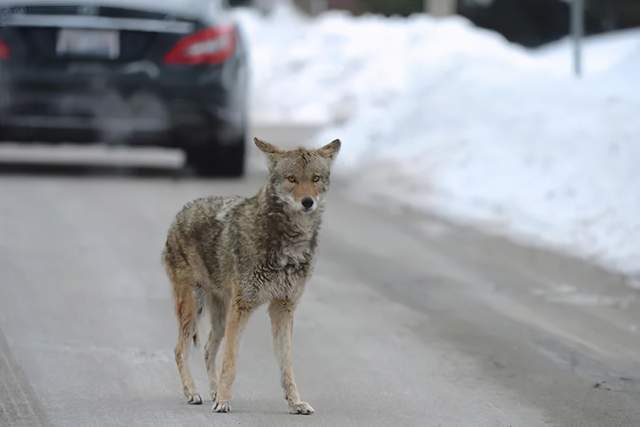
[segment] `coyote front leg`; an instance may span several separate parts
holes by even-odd
[[[228,312],[225,329],[224,344],[224,351],[221,372],[217,389],[216,398],[212,410],[215,412],[230,412],[231,389],[235,378],[236,370],[236,362],[240,336],[248,320],[250,313],[249,309],[241,307],[232,302]]]
[[[275,300],[270,305],[269,312],[272,324],[272,329],[274,350],[278,361],[281,373],[281,384],[291,413],[296,414],[310,415],[315,411],[308,403],[301,400],[297,388],[295,381],[292,364],[292,336],[294,304],[288,301]]]
[[[224,337],[226,316],[226,305],[223,299],[213,295],[210,295],[207,301],[210,316],[211,328],[208,340],[205,346],[205,361],[209,382],[211,398],[215,403],[216,399],[217,387],[216,358],[220,344]]]

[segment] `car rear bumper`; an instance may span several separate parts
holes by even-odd
[[[236,143],[243,134],[246,120],[243,82],[236,77],[225,81],[223,76],[207,72],[195,82],[190,75],[166,75],[162,78],[154,78],[147,70],[127,74],[98,72],[74,74],[67,71],[39,73],[14,70],[0,74],[0,136],[0,141],[45,142],[75,142],[79,143],[100,142],[119,144],[157,145],[179,147],[209,144],[228,145]]]

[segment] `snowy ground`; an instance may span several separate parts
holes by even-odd
[[[570,47],[566,40],[534,52],[508,43],[500,35],[476,28],[461,18],[435,20],[422,15],[406,19],[369,16],[358,18],[332,11],[313,21],[283,7],[267,18],[243,9],[236,13],[253,49],[253,120],[259,122],[292,122],[315,123],[324,127],[315,144],[340,136],[345,145],[338,164],[342,173],[351,175],[353,194],[370,203],[380,203],[381,198],[437,213],[517,238],[566,250],[634,275],[640,272],[640,194],[637,186],[640,179],[640,31],[629,31],[588,40],[586,48],[586,78],[578,81],[571,76]]]

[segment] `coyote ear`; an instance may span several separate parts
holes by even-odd
[[[328,144],[318,149],[318,153],[322,156],[331,160],[333,160],[337,155],[339,151],[341,146],[341,142],[339,139],[335,139],[335,140]]]
[[[256,137],[254,137],[254,142],[257,147],[263,152],[267,154],[277,154],[281,152],[278,148],[273,145],[261,140]]]

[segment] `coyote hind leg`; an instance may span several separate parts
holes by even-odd
[[[191,341],[196,339],[196,332],[198,312],[198,304],[193,292],[192,284],[187,281],[179,280],[174,274],[170,274],[170,276],[174,290],[176,313],[178,321],[178,338],[175,350],[175,358],[183,389],[184,394],[189,404],[203,404],[202,398],[197,392],[195,386],[188,364],[188,358]]]

